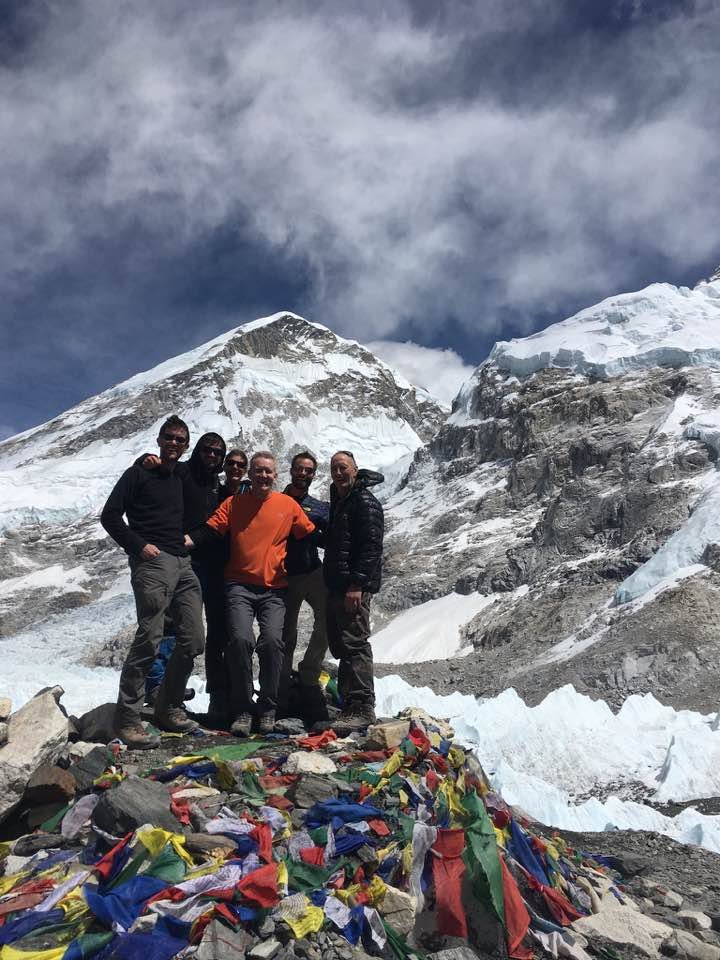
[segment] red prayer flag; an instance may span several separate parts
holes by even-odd
[[[378,819],[373,819],[367,821],[369,827],[379,836],[388,836],[391,832],[385,821]]]
[[[509,956],[518,960],[533,960],[533,950],[523,945],[523,940],[528,930],[530,923],[530,917],[515,880],[501,856],[500,861],[502,872],[504,908],[507,942]]]
[[[133,836],[133,832],[130,832],[120,841],[92,867],[93,871],[97,872],[103,879],[107,879],[113,868],[114,863],[117,856],[130,841]]]
[[[440,933],[449,936],[456,936],[467,940],[467,922],[462,903],[462,876],[465,870],[462,854],[465,848],[465,834],[463,829],[440,829],[436,840],[431,849],[434,855],[432,865],[436,896],[437,928]]]
[[[325,850],[322,846],[311,846],[313,847],[301,848],[299,852],[301,859],[304,863],[320,866],[324,866]]]

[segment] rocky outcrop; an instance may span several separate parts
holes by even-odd
[[[614,607],[616,587],[648,560],[688,518],[705,484],[714,476],[716,453],[706,443],[686,435],[682,413],[713,409],[720,381],[715,371],[696,367],[679,370],[657,368],[609,380],[594,380],[555,369],[540,370],[521,381],[489,364],[479,370],[446,424],[416,457],[403,487],[390,499],[385,590],[378,600],[386,615],[449,592],[494,594],[496,598],[462,629],[465,646],[475,648],[458,673],[439,663],[433,665],[442,688],[487,694],[511,684],[533,701],[560,683],[571,682],[579,689],[618,703],[629,693],[653,690],[678,706],[716,709],[717,659],[716,619],[718,582],[709,569],[641,604]],[[702,561],[711,569],[719,564],[711,543]]]
[[[32,774],[43,764],[52,764],[60,755],[68,740],[69,726],[67,717],[59,706],[58,701],[62,691],[60,687],[39,693],[10,717],[8,727],[9,736],[6,744],[0,748],[0,823],[8,816],[21,800]]]

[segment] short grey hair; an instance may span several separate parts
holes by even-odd
[[[277,465],[276,457],[269,451],[264,450],[260,450],[252,454],[249,463],[249,467],[251,467],[257,459],[267,459],[272,460],[275,465]]]

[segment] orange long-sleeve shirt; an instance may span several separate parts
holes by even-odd
[[[288,537],[292,534],[299,539],[314,531],[314,525],[294,499],[282,493],[272,492],[263,500],[250,494],[237,494],[226,499],[207,521],[208,526],[223,535],[230,532],[230,558],[224,570],[225,580],[274,588],[287,587],[287,577],[284,564]]]

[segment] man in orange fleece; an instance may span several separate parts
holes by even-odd
[[[229,640],[226,650],[226,663],[230,671],[230,688],[231,712],[235,719],[230,731],[237,736],[248,736],[252,727],[253,693],[252,657],[256,648],[258,653],[260,692],[257,706],[259,713],[258,731],[264,735],[274,730],[279,680],[283,661],[282,638],[287,580],[284,564],[288,537],[302,538],[316,529],[295,499],[272,490],[277,474],[275,457],[266,450],[252,455],[248,473],[251,483],[250,494],[235,495],[226,499],[204,525],[191,533],[187,540],[187,546],[197,546],[212,537],[230,535],[230,558],[224,570]],[[260,633],[256,644],[253,628],[255,618],[259,622]]]

